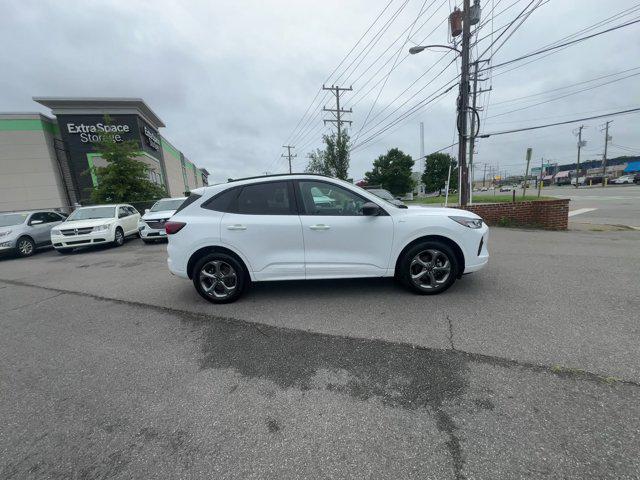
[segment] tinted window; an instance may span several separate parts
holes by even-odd
[[[130,206],[126,206],[125,208],[127,209],[130,214],[130,215],[134,215],[139,213],[134,207]]]
[[[33,224],[34,221],[40,221],[44,223],[48,222],[47,218],[47,214],[44,212],[37,212],[32,215],[29,221],[30,224]]]
[[[352,216],[362,215],[362,205],[368,201],[366,199],[344,188],[329,183],[313,181],[300,181],[298,183],[306,215]]]
[[[236,202],[236,212],[242,214],[267,215],[287,215],[295,213],[291,202],[289,186],[289,182],[271,182],[243,186]]]
[[[232,212],[235,208],[235,201],[241,189],[242,188],[231,188],[220,193],[209,200],[203,204],[203,208],[221,212]]]
[[[126,207],[119,207],[118,210],[118,216],[119,218],[123,218],[130,215],[131,214],[127,211]]]
[[[187,207],[187,206],[201,198],[201,195],[193,193],[191,193],[187,198],[177,209],[175,213],[177,213],[181,211]]]
[[[46,212],[45,215],[47,224],[48,223],[62,221],[63,219],[61,216],[53,212]]]

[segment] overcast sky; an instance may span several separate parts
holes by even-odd
[[[78,1],[4,1],[0,18],[0,66],[0,111],[48,111],[30,99],[34,96],[109,96],[142,97],[168,126],[161,132],[198,166],[208,168],[215,183],[234,177],[286,171],[281,146],[288,140],[298,147],[293,169],[303,170],[307,153],[320,145],[323,129],[319,110],[323,104],[333,109],[333,99],[320,94],[300,129],[293,131],[324,81],[353,87],[354,91],[344,94],[343,105],[353,108],[351,135],[359,144],[407,110],[451,82],[460,65],[454,62],[439,75],[455,54],[432,50],[405,58],[407,49],[415,43],[448,43],[446,20],[452,0],[394,0],[335,75],[327,78],[387,4],[388,0],[260,1]],[[495,70],[491,81],[482,82],[483,89],[492,86],[492,93],[481,95],[479,105],[488,105],[481,131],[489,132],[564,120],[640,106],[640,76],[622,77],[640,73],[640,23],[587,41],[511,71],[506,67]],[[551,0],[536,10],[493,57],[494,65],[532,51],[634,6],[635,1]],[[456,88],[352,153],[350,175],[359,180],[376,157],[396,146],[417,158],[419,154],[419,122],[424,122],[426,153],[453,143]],[[519,173],[524,167],[525,149],[532,146],[536,163],[543,157],[566,164],[575,158],[574,124],[480,140],[475,161]],[[616,117],[611,127],[610,157],[622,154],[640,154],[640,113]],[[598,128],[607,118],[585,122],[586,158],[600,158],[605,138]],[[492,20],[495,30],[511,21],[530,1],[522,0]],[[514,0],[494,0],[483,3],[483,22],[495,1],[495,14],[512,4]],[[480,54],[491,44],[491,20],[480,31],[478,38],[487,36],[473,53]],[[639,18],[640,11],[636,10],[588,33]],[[613,80],[606,85],[529,108],[519,109]],[[511,102],[497,103],[555,89],[560,90]],[[398,16],[381,35],[377,35],[396,11]],[[403,94],[404,90],[422,74],[425,75]],[[370,109],[369,120],[358,136]]]

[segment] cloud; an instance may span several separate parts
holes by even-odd
[[[211,171],[214,180],[286,170],[281,145],[287,140],[320,86],[379,13],[365,0],[316,2],[255,1],[177,2],[173,1],[121,2],[8,2],[0,19],[0,40],[5,47],[0,54],[5,74],[0,77],[0,109],[4,111],[32,111],[42,108],[31,100],[31,96],[118,96],[143,97],[168,126],[163,133],[195,163]],[[354,106],[352,135],[359,131],[379,91],[366,130],[377,123],[431,79],[439,65],[399,98],[395,98],[445,52],[428,51],[404,59],[406,49],[432,32],[428,43],[446,43],[448,2],[434,1],[417,24],[382,92],[376,87],[363,99],[363,93],[387,74],[407,36],[401,32],[413,22],[422,2],[411,0],[375,45],[373,29],[354,53],[371,46],[367,57],[348,68],[352,55],[330,80],[355,88],[344,97],[346,107],[360,99]],[[492,79],[488,117],[532,102],[495,105],[491,103],[548,90],[636,66],[631,59],[640,58],[637,25],[593,39]],[[614,12],[597,0],[579,2],[558,2],[540,7],[495,56],[495,63],[521,55],[634,5],[632,1],[616,1]],[[454,137],[456,89],[406,122],[400,124],[352,155],[351,176],[361,178],[375,157],[396,146],[417,157],[419,146],[419,121],[425,122],[426,152],[449,144]],[[487,119],[482,128],[489,131],[569,118],[578,112],[593,111],[604,112],[633,104],[640,99],[638,76],[613,84],[510,114]],[[534,159],[543,156],[569,162],[576,151],[571,125],[552,129],[480,140],[476,160],[517,172],[524,164],[524,152],[529,145],[534,148]],[[616,144],[638,147],[639,115],[617,117],[611,128]],[[306,153],[318,147],[323,129],[318,105],[306,139],[297,139],[297,169],[304,168]],[[445,73],[380,125],[381,127],[454,76],[459,65],[453,63]],[[597,156],[603,142],[597,126],[603,122],[593,121],[585,134],[590,143],[585,154]],[[497,28],[514,16],[525,2],[493,20]],[[374,81],[365,86],[365,81],[389,59]],[[384,18],[403,4],[395,1]],[[492,2],[484,1],[485,16]],[[325,98],[325,105],[332,106],[331,97]]]

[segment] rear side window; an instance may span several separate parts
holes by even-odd
[[[204,203],[202,206],[203,208],[220,212],[230,212],[234,211],[235,205],[235,201],[241,189],[237,187],[223,191]]]
[[[237,199],[236,213],[242,214],[265,215],[288,215],[295,214],[295,210],[293,206],[290,182],[267,182],[269,183],[252,184],[244,186]]]
[[[201,195],[193,193],[192,192],[177,209],[174,215],[181,211],[191,204],[198,200],[201,196]]]

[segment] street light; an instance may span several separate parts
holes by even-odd
[[[461,51],[455,48],[448,45],[434,44],[435,45],[415,46],[410,48],[409,51],[410,54],[417,54],[428,48],[443,48],[451,50],[456,52],[460,55],[462,55]]]

